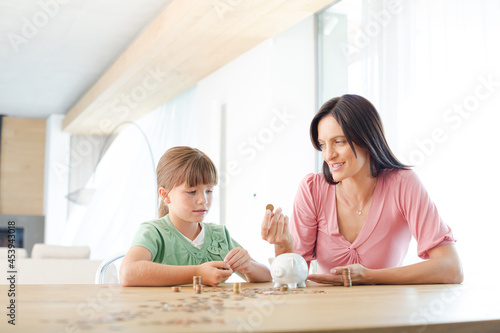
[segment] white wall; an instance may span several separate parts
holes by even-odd
[[[271,203],[276,207],[281,207],[290,216],[296,190],[300,179],[315,169],[315,154],[309,139],[309,123],[316,110],[315,95],[315,55],[314,18],[311,16],[283,33],[264,42],[199,82],[197,86],[198,120],[198,147],[218,162],[221,155],[221,134],[227,144],[222,149],[223,162],[218,168],[222,175],[219,188],[227,200],[219,214],[210,214],[206,221],[218,223],[221,215],[233,238],[245,247],[256,260],[267,264],[267,257],[274,256],[273,247],[260,238],[260,227],[266,204]],[[221,133],[220,114],[221,107],[225,107],[227,128]]]
[[[315,169],[315,154],[309,140],[308,127],[316,108],[315,95],[315,51],[314,20],[312,16],[278,36],[264,42],[207,77],[187,93],[182,94],[153,113],[137,121],[147,132],[154,151],[158,148],[158,159],[171,145],[187,145],[199,147],[213,159],[222,175],[222,181],[215,194],[215,201],[206,222],[225,223],[234,238],[250,251],[251,255],[260,262],[267,263],[267,258],[273,256],[273,247],[260,238],[260,227],[267,203],[282,207],[287,215],[291,214],[293,199],[300,179]],[[116,138],[108,151],[123,151],[110,162],[106,153],[96,173],[107,179],[135,180],[133,184],[128,180],[126,190],[114,190],[107,180],[97,189],[91,204],[72,211],[69,218],[66,217],[66,204],[58,203],[67,194],[68,174],[64,174],[64,183],[55,183],[47,176],[50,191],[60,191],[58,199],[52,194],[48,194],[47,240],[53,244],[76,245],[90,245],[92,258],[99,259],[127,249],[139,223],[154,218],[149,206],[138,199],[150,196],[143,193],[151,176],[149,168],[143,171],[122,167],[133,162],[120,162],[120,158],[127,159],[135,150],[145,152],[143,139],[135,140],[136,148],[130,140],[126,145]],[[69,135],[64,139],[47,140],[54,145],[47,148],[48,154],[56,153],[58,141],[69,150]],[[48,159],[50,164],[66,165],[69,152]],[[221,125],[222,107],[225,115],[226,127]],[[119,137],[128,136],[127,130],[123,130]],[[156,123],[155,128],[148,127],[150,123]],[[57,206],[65,210],[56,211]],[[113,242],[102,241],[112,238]]]
[[[44,195],[45,235],[45,243],[59,245],[61,235],[67,219],[67,201],[66,196],[68,192],[70,144],[70,134],[62,131],[62,121],[65,115],[59,114],[53,114],[47,118],[46,133],[45,158]]]

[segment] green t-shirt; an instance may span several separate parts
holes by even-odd
[[[152,253],[152,262],[170,265],[198,265],[206,262],[215,261],[223,261],[228,252],[234,248],[241,247],[238,243],[231,238],[225,226],[211,223],[203,223],[203,227],[205,231],[204,243],[201,249],[197,248],[188,241],[174,226],[167,215],[162,218],[142,223],[132,242],[132,246],[141,246],[147,249]]]

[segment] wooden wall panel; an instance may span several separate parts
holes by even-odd
[[[39,215],[43,215],[44,179],[44,164],[46,123],[46,119],[33,119],[9,117],[3,117],[1,134],[0,161],[0,214]]]

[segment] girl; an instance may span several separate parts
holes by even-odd
[[[124,257],[120,270],[120,280],[123,286],[165,286],[192,283],[193,276],[200,276],[203,284],[213,286],[225,281],[235,272],[250,282],[264,282],[271,281],[271,276],[268,268],[252,259],[246,250],[233,240],[224,226],[202,222],[211,206],[213,188],[217,183],[217,171],[210,158],[198,149],[187,147],[175,147],[168,150],[160,159],[157,170],[158,195],[161,200],[158,219],[142,223],[133,240],[131,247]]]

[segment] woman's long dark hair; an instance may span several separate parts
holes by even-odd
[[[357,153],[353,145],[353,143],[366,150],[370,156],[370,169],[373,177],[377,177],[381,169],[408,169],[409,166],[402,164],[394,155],[388,145],[385,137],[383,127],[380,116],[374,106],[366,99],[357,95],[342,95],[344,96],[333,98],[324,103],[312,120],[310,127],[310,137],[313,145],[317,150],[321,151],[320,145],[318,141],[318,123],[324,117],[330,115],[336,119],[343,131],[347,141],[352,149],[357,158]],[[323,162],[323,174],[327,182],[331,184],[338,184],[333,178],[328,163]]]

